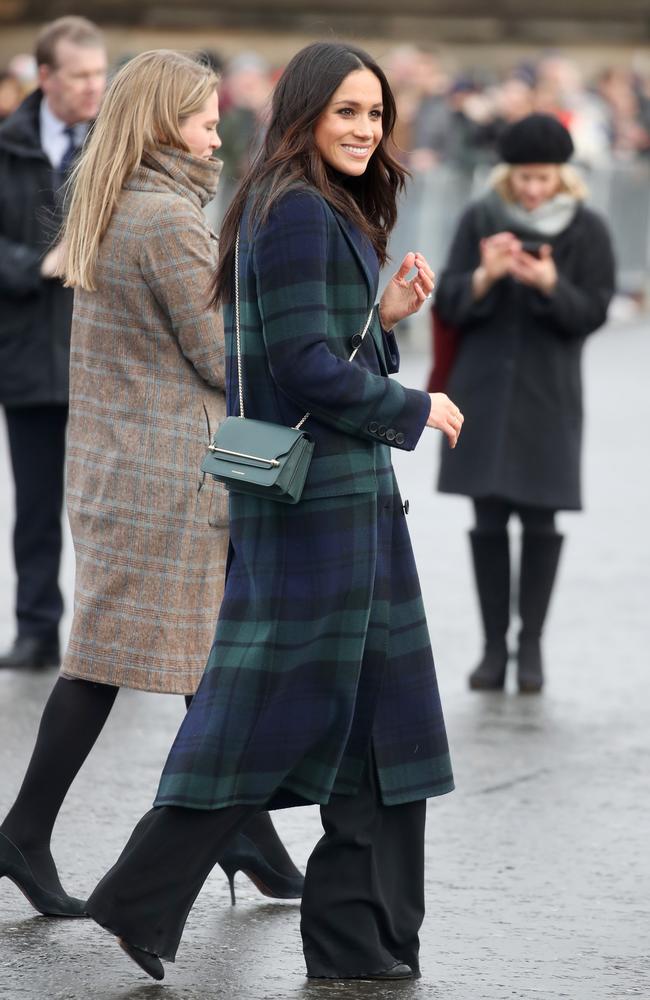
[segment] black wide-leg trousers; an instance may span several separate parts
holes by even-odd
[[[308,976],[322,978],[355,978],[385,970],[399,962],[407,964],[419,976],[419,931],[424,915],[424,839],[426,799],[400,805],[386,806],[381,802],[374,760],[370,755],[357,797],[333,795],[328,804],[321,807],[321,818],[325,832],[308,861],[301,908],[301,931]]]
[[[302,906],[301,928],[308,976],[344,979],[384,970],[402,960],[418,974],[418,933],[424,913],[424,829],[426,801],[384,807],[379,798],[374,763],[370,760],[357,796],[332,796],[329,804],[320,808],[325,833],[308,862]],[[149,811],[139,822],[115,866],[102,879],[87,902],[90,916],[127,942],[173,962],[188,914],[208,874],[257,807],[235,806],[209,812],[166,806]]]

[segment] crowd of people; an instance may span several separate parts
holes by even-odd
[[[505,72],[476,65],[453,68],[447,54],[431,48],[406,44],[390,49],[381,60],[396,98],[399,118],[395,136],[409,170],[426,171],[443,162],[462,171],[496,163],[498,137],[507,125],[535,111],[554,115],[571,131],[578,162],[588,168],[650,156],[650,70],[621,64],[606,65],[588,76],[575,60],[558,51],[542,52],[538,58],[520,62]],[[269,109],[269,97],[281,70],[253,50],[226,59],[208,49],[205,57],[222,78],[222,151],[225,181],[241,178],[260,143]],[[0,122],[9,115],[37,83],[37,69],[32,55],[18,54],[0,72]]]
[[[445,89],[434,55],[413,48],[407,61],[419,87],[410,117],[403,50],[393,53],[390,79],[370,55],[349,43],[317,42],[297,52],[276,81],[257,57],[233,59],[221,84],[212,59],[156,49],[127,59],[108,85],[104,38],[88,20],[69,16],[43,28],[36,45],[38,84],[0,127],[1,399],[7,420],[16,502],[17,636],[0,669],[62,668],[45,707],[23,785],[0,826],[0,876],[12,879],[41,914],[90,917],[115,935],[133,962],[157,981],[175,956],[190,909],[211,869],[220,863],[230,881],[242,869],[269,897],[301,898],[301,929],[307,976],[318,979],[404,980],[420,977],[419,932],[424,914],[425,801],[454,789],[450,755],[418,574],[391,457],[391,449],[414,450],[429,428],[441,432],[440,490],[471,497],[477,518],[471,539],[485,642],[483,658],[468,679],[471,690],[503,691],[510,652],[510,517],[523,522],[516,680],[520,694],[539,694],[545,681],[540,643],[562,548],[555,513],[581,509],[581,353],[585,338],[604,323],[614,287],[614,262],[606,224],[584,204],[585,186],[568,161],[580,153],[578,119],[563,121],[547,58],[529,89],[546,102],[490,124],[499,171],[461,220],[433,303],[434,275],[423,253],[409,249],[380,293],[378,284],[408,173],[390,138],[401,127],[401,148],[450,157],[458,88]],[[187,711],[169,754],[152,809],[142,816],[118,860],[86,901],[67,894],[49,846],[57,814],[123,687],[185,696]],[[398,324],[432,304],[459,342],[448,385],[426,391],[399,383]],[[302,877],[276,834],[268,810],[318,803],[325,828]],[[76,557],[74,614],[69,644],[60,656],[61,595],[58,586],[65,463],[68,513]],[[287,464],[286,432],[304,428],[312,457],[298,493],[283,493],[267,473]],[[204,213],[220,182],[222,135],[231,137],[225,178],[233,187],[217,240]],[[207,449],[227,456],[228,494],[202,458]]]

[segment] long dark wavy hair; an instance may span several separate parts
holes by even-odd
[[[338,211],[358,226],[371,242],[382,265],[386,262],[388,237],[396,222],[398,194],[404,185],[407,173],[394,156],[392,134],[396,119],[395,101],[385,74],[370,56],[360,48],[343,43],[320,42],[309,45],[295,55],[285,69],[273,92],[271,117],[264,143],[244,178],[225,216],[221,227],[219,264],[212,284],[212,304],[216,306],[232,300],[235,242],[245,204],[251,192],[255,192],[251,214],[256,223],[265,221],[275,201],[291,186],[301,182],[313,187]],[[314,127],[336,90],[350,73],[365,68],[374,73],[381,85],[383,102],[382,137],[361,177],[345,177],[326,164],[315,144]]]

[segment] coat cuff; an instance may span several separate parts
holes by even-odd
[[[419,390],[404,388],[405,402],[397,420],[393,420],[394,426],[389,426],[373,419],[368,422],[366,429],[368,435],[379,443],[384,444],[407,451],[413,450],[416,446],[425,427],[430,414],[431,404],[429,394]]]

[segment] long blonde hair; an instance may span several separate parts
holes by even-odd
[[[587,200],[589,194],[588,187],[576,168],[569,164],[558,164],[559,183],[558,192],[569,194],[579,201]],[[488,186],[496,190],[506,202],[514,202],[515,200],[510,181],[512,165],[505,163],[501,163],[496,166],[489,177]]]
[[[69,287],[77,286],[92,291],[96,290],[95,275],[98,252],[124,184],[140,163],[144,153],[166,145],[190,152],[178,129],[184,119],[200,111],[217,86],[218,78],[209,67],[186,55],[161,48],[137,55],[117,73],[108,90],[101,109],[78,163],[71,177],[64,225],[62,230],[65,284]]]

